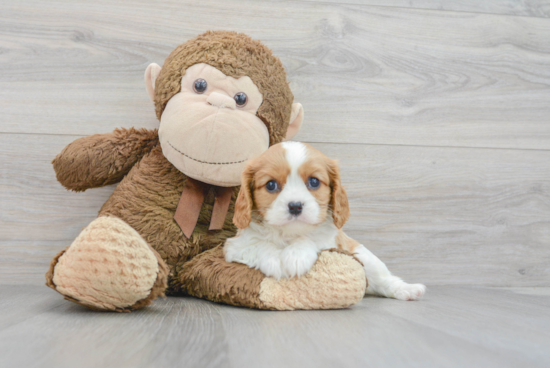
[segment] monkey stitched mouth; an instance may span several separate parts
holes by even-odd
[[[247,159],[231,162],[209,162],[196,159],[182,152],[171,144],[169,141],[167,141],[170,146],[176,151],[182,155],[194,161],[201,163],[213,165],[225,165],[242,163],[246,161],[247,161]]]

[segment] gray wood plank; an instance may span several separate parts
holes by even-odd
[[[444,11],[470,12],[479,13],[498,14],[546,18],[550,17],[550,2],[546,0],[531,0],[527,1],[509,0],[485,0],[481,1],[477,0],[330,0],[327,2],[338,4],[356,4],[395,7]],[[316,1],[314,0],[304,0],[307,1]]]
[[[550,24],[547,19],[536,18],[326,3],[298,2],[218,1],[203,3],[194,1],[134,2],[105,2],[25,0],[0,4],[0,44],[3,50],[0,68],[0,108],[3,117],[0,132],[84,135],[108,131],[118,126],[156,127],[157,123],[143,86],[142,75],[149,61],[160,63],[177,44],[210,28],[242,31],[262,40],[280,56],[287,68],[296,99],[304,104],[307,122],[298,140],[321,142],[549,149],[550,83]]]
[[[550,286],[550,266],[547,261],[550,255],[550,151],[327,144],[313,144],[329,156],[340,159],[344,184],[349,192],[352,214],[345,231],[364,244],[388,264],[395,273],[411,281],[432,284],[455,284],[506,286]],[[65,190],[56,181],[50,161],[74,136],[0,134],[0,157],[5,157],[0,170],[0,283],[43,283],[43,275],[53,255],[70,244],[84,226],[93,220],[102,204],[110,194],[113,187],[90,190],[84,193],[72,193]]]
[[[546,288],[544,293],[532,293],[532,288],[511,290],[448,286],[432,287],[424,300],[417,302],[404,302],[380,298],[367,298],[348,310],[281,312],[257,311],[220,305],[197,299],[172,297],[156,301],[150,308],[129,314],[97,313],[65,301],[52,308],[27,308],[28,304],[36,304],[36,294],[52,305],[62,297],[50,290],[45,298],[44,287],[17,288],[0,286],[4,301],[0,302],[0,320],[6,311],[12,314],[13,323],[0,328],[0,366],[53,367],[71,367],[77,362],[80,367],[170,367],[174,366],[229,367],[311,367],[358,366],[381,367],[396,366],[419,367],[431,366],[446,367],[542,367],[550,365],[550,353],[546,347],[550,344],[549,322],[550,318],[550,291]]]
[[[2,285],[0,288],[0,331],[27,320],[33,318],[42,313],[48,312],[55,308],[65,304],[65,302],[61,296],[44,286],[14,285]]]

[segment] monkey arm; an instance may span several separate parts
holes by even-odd
[[[75,191],[83,191],[90,188],[105,186],[119,182],[142,157],[153,149],[158,144],[158,137],[157,130],[137,129],[132,128],[128,129],[121,128],[106,134],[98,134],[78,139],[68,145],[56,157],[52,162],[58,181],[66,188]]]

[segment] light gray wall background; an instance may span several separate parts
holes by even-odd
[[[124,127],[156,128],[158,124],[143,84],[143,73],[149,62],[161,63],[175,46],[210,28],[242,31],[267,44],[284,62],[295,98],[305,107],[305,124],[297,139],[310,143],[341,162],[344,182],[350,196],[352,216],[345,230],[370,248],[397,274],[413,282],[497,286],[550,286],[550,18],[550,4],[542,1],[483,0],[295,1],[68,1],[21,0],[0,2],[0,284],[40,284],[52,256],[68,245],[93,218],[114,187],[108,187],[77,194],[66,191],[56,180],[50,161],[67,144],[80,137]]]

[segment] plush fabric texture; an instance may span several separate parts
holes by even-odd
[[[180,282],[188,294],[197,297],[233,305],[250,307],[260,309],[270,309],[259,300],[260,286],[265,277],[260,271],[254,270],[243,264],[229,263],[224,260],[223,249],[221,246],[205,252],[196,257],[191,261],[187,263],[185,269],[178,276]]]
[[[167,160],[161,149],[157,130],[118,129],[113,132],[81,138],[68,145],[52,162],[59,182],[70,190],[79,191],[116,183],[120,183],[98,213],[100,217],[85,228],[72,245],[54,258],[46,275],[46,283],[73,302],[100,310],[130,311],[149,304],[157,297],[166,294],[189,294],[231,304],[263,309],[298,308],[298,304],[290,302],[292,292],[303,292],[291,283],[278,289],[273,283],[263,287],[266,304],[259,299],[263,276],[260,272],[238,264],[224,262],[221,247],[226,239],[235,235],[236,228],[232,221],[235,202],[240,187],[233,188],[233,195],[221,230],[209,231],[215,197],[212,187],[207,193],[192,236],[187,239],[173,217],[188,178]],[[233,77],[249,76],[258,87],[264,97],[258,115],[269,129],[270,145],[283,141],[288,124],[293,100],[282,64],[266,47],[244,35],[231,32],[208,32],[179,46],[167,59],[156,81],[155,100],[157,116],[161,117],[165,104],[179,91],[181,78],[187,67],[199,63],[206,63]],[[323,283],[331,283],[334,290],[341,286],[348,291],[350,282],[318,272],[308,281],[312,285],[318,276]],[[315,306],[336,305],[339,301],[316,301],[313,295],[311,299]],[[340,299],[340,295],[324,291],[316,296]],[[277,304],[272,296],[278,294],[285,298],[285,302]],[[121,276],[120,280],[111,280],[110,273]],[[327,270],[335,271],[335,267],[322,266]],[[325,285],[323,290],[330,290],[330,285]],[[306,299],[302,305],[308,307]]]
[[[323,251],[310,271],[305,275],[299,278],[276,280],[272,278],[266,278],[261,282],[259,298],[263,305],[269,309],[284,310],[307,309],[336,309],[345,308],[355,304],[361,300],[365,294],[367,285],[365,272],[361,264],[351,254],[338,250]]]
[[[58,181],[68,189],[76,191],[83,191],[87,189],[109,185],[119,182],[142,157],[158,144],[158,130],[137,129],[131,128],[129,129],[118,129],[111,133],[94,135],[78,139],[67,146],[63,150],[52,162]]]
[[[193,234],[187,239],[178,225],[174,220],[174,215],[182,192],[187,180],[186,176],[175,168],[164,156],[159,145],[147,154],[141,160],[128,174],[117,187],[111,196],[100,210],[100,216],[114,216],[120,218],[137,231],[150,246],[158,252],[170,269],[168,293],[177,293],[183,291],[176,275],[183,269],[185,263],[197,255],[207,250],[223,244],[226,238],[231,237],[236,233],[236,229],[232,222],[234,210],[234,203],[239,188],[235,188],[222,231],[209,231],[210,222],[215,198],[213,187],[207,193]]]
[[[225,262],[222,247],[217,247],[199,255],[186,264],[185,271],[179,274],[180,280],[189,295],[237,306],[242,306],[272,310],[316,309],[337,309],[346,308],[355,304],[363,298],[367,286],[365,273],[360,263],[348,253],[336,249],[322,252],[317,262],[307,274],[300,278],[277,280],[265,277],[260,271],[251,269],[243,264],[229,263]]]
[[[69,248],[57,257],[51,271],[50,286],[62,294],[83,304],[98,309],[121,310],[134,306],[140,301],[148,300],[153,289],[160,279],[160,294],[164,290],[166,283],[167,269],[163,262],[147,244],[135,230],[118,218],[110,217],[99,217],[87,226],[75,240]]]
[[[248,76],[237,79],[225,75],[217,69],[204,63],[200,63],[188,68],[180,84],[180,92],[174,95],[167,104],[162,115],[159,128],[159,138],[165,157],[177,168],[188,176],[199,181],[218,186],[231,187],[240,185],[240,175],[248,159],[259,156],[268,149],[270,141],[269,131],[264,121],[256,115],[263,101],[260,92]],[[242,107],[238,107],[233,97],[215,91],[242,91],[247,93],[248,102]],[[196,79],[205,77],[208,81],[208,90],[204,95],[195,93],[193,85]]]
[[[263,102],[256,115],[267,125],[270,135],[270,145],[281,142],[285,136],[290,118],[292,103],[294,98],[286,79],[286,73],[280,60],[272,54],[272,51],[260,42],[244,34],[228,31],[209,31],[179,46],[168,56],[156,81],[155,88],[155,103],[157,116],[159,121],[166,105],[170,98],[180,91],[182,77],[188,67],[201,63],[208,64],[222,71],[225,75],[237,78],[244,76],[250,77],[263,95]]]

